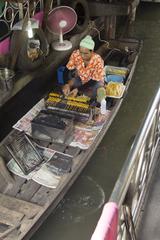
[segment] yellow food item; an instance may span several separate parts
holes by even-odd
[[[62,100],[59,98],[54,97],[50,97],[46,100],[49,102],[60,102]]]
[[[110,66],[106,66],[105,68],[106,74],[112,74],[126,76],[128,74],[129,70],[126,68],[127,69],[118,67]]]
[[[111,82],[110,81],[106,87],[106,92],[107,96],[113,96],[117,97],[121,95],[123,90],[123,83]]]
[[[88,109],[89,107],[89,105],[84,103],[82,103],[71,101],[67,101],[67,105],[70,106],[78,107]]]
[[[89,97],[85,96],[79,96],[75,97],[69,96],[65,98],[67,98],[67,100],[68,100],[80,102],[84,102],[85,103],[89,101],[91,99]]]
[[[53,92],[49,93],[49,96],[52,97],[61,97],[61,95],[57,93]]]

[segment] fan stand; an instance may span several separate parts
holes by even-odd
[[[67,40],[63,40],[63,37],[62,28],[60,28],[59,42],[56,42],[52,43],[52,48],[55,50],[59,51],[63,51],[68,50],[72,48],[72,43],[71,42]]]

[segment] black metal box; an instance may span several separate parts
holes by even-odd
[[[51,142],[56,142],[63,143],[72,135],[73,131],[73,118],[68,116],[66,117],[61,116],[56,113],[52,112],[48,112],[44,110],[43,112],[43,110],[32,120],[31,124],[32,128],[32,136],[40,140],[43,140]]]

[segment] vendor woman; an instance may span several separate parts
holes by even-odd
[[[104,79],[104,62],[100,55],[94,52],[95,43],[90,35],[87,35],[86,37],[81,40],[79,49],[74,51],[73,52],[70,57],[69,61],[66,66],[69,71],[68,77],[69,76],[70,76],[68,80],[67,84],[64,85],[62,90],[65,96],[69,95],[76,96],[77,96],[78,92],[81,94],[89,95],[90,97],[95,99],[97,96],[97,101],[100,102],[104,97],[105,99]]]

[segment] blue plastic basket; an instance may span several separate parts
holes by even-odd
[[[58,84],[64,85],[62,84],[66,83],[64,81],[64,71],[66,67],[64,66],[60,66],[57,70],[57,78]]]
[[[106,83],[113,81],[111,82],[116,82],[123,83],[124,81],[124,76],[116,75],[107,75],[105,78],[105,82],[108,82]]]

